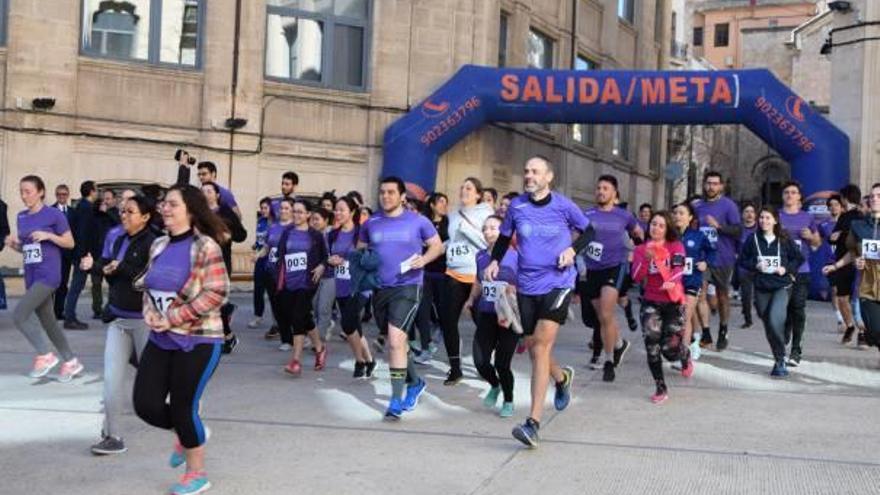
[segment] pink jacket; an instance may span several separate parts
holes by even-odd
[[[660,303],[683,303],[685,299],[684,287],[682,279],[685,262],[685,250],[683,245],[678,241],[671,243],[660,243],[653,241],[648,241],[647,243],[637,246],[634,252],[632,266],[632,277],[635,283],[644,285],[645,293],[645,300]],[[664,283],[670,281],[675,283],[669,291],[661,288]],[[653,261],[649,262],[646,255],[649,250],[653,253]]]

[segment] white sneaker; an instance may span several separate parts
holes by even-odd
[[[690,348],[691,356],[692,360],[696,361],[700,359],[701,353],[701,348],[699,344],[699,339],[690,344]]]
[[[256,317],[247,324],[247,327],[251,329],[255,329],[261,327],[263,324],[263,319],[260,317]]]
[[[421,352],[412,359],[416,364],[423,365],[429,365],[432,360],[432,355],[428,352]]]
[[[293,350],[291,345],[286,343],[282,343],[278,348],[279,351],[283,351],[285,352]]]

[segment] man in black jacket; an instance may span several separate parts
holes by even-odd
[[[109,232],[121,222],[117,206],[117,199],[114,191],[107,189],[100,192],[100,198],[94,210],[95,232],[89,237],[92,241],[91,250],[97,261],[102,253],[105,242]],[[103,311],[103,287],[104,275],[101,270],[94,269],[90,271],[93,320],[101,320]]]
[[[10,230],[7,215],[7,205],[0,199],[0,251],[2,251],[6,237],[10,234]],[[3,280],[2,274],[0,274],[0,310],[4,310],[7,309],[7,301],[4,281]]]
[[[57,320],[62,320],[64,317],[64,306],[67,295],[72,263],[72,250],[68,249],[62,249],[61,278],[61,283],[54,296],[54,312]],[[73,208],[70,202],[70,192],[69,187],[65,184],[60,184],[55,189],[55,194],[56,202],[51,206],[62,212],[65,216],[69,225],[73,225]]]
[[[73,224],[71,226],[75,241],[72,258],[73,273],[65,302],[64,313],[64,329],[81,330],[88,329],[88,325],[77,319],[76,308],[79,297],[86,284],[86,279],[89,272],[82,270],[80,265],[85,259],[89,259],[88,265],[92,266],[94,258],[101,253],[93,253],[93,238],[96,232],[95,215],[95,209],[94,205],[98,197],[98,192],[94,181],[89,180],[81,183],[80,190],[82,197],[75,208]]]

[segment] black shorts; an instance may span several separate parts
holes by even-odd
[[[610,268],[599,270],[587,270],[584,291],[581,295],[589,301],[600,297],[602,288],[606,286],[614,288],[621,294],[625,293],[624,289],[626,280],[629,276],[628,264],[624,263]]]
[[[731,279],[734,269],[733,267],[715,267],[710,265],[708,269],[704,274],[704,279],[710,284],[714,285],[717,292],[728,292],[731,284]]]
[[[387,331],[389,324],[407,333],[416,318],[422,294],[422,287],[418,285],[406,285],[404,286],[378,289],[374,294],[373,301],[373,310],[377,325],[381,329]]]
[[[277,323],[291,327],[293,335],[305,335],[311,330],[316,328],[313,313],[313,301],[316,289],[302,289],[293,291],[283,290],[277,296],[278,312],[283,321]]]
[[[844,267],[831,273],[829,279],[832,285],[836,288],[838,297],[851,296],[853,293],[853,287],[855,283],[856,272],[855,267],[851,264],[849,264]]]
[[[686,287],[685,290],[685,294],[691,296],[695,297],[699,297],[702,288],[700,287]]]
[[[361,320],[362,310],[366,301],[365,297],[359,293],[353,293],[352,295],[335,299],[340,309],[340,317],[342,330],[347,337],[355,332],[362,336]]]
[[[569,288],[555,289],[546,294],[540,295],[528,295],[518,294],[517,298],[524,335],[533,335],[539,320],[548,320],[563,325],[566,321],[568,314],[568,310],[573,290]]]

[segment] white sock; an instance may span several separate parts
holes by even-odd
[[[843,324],[844,322],[844,320],[840,311],[838,310],[835,311],[838,324]]]
[[[613,351],[611,352],[604,352],[605,360],[605,361],[609,361],[613,362]]]

